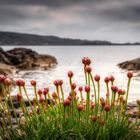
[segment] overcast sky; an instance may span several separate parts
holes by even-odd
[[[57,35],[63,37],[77,38],[95,40],[106,40],[114,42],[133,42],[140,41],[140,0],[0,0],[0,30],[5,31],[14,31],[19,32],[40,34],[47,35]]]

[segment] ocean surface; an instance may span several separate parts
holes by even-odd
[[[91,58],[92,62],[92,67],[93,75],[98,74],[101,76],[101,96],[105,96],[106,92],[106,88],[104,82],[104,78],[107,76],[114,75],[116,79],[115,81],[115,85],[116,85],[120,88],[126,89],[127,84],[127,80],[126,71],[121,69],[117,66],[117,64],[124,61],[133,59],[139,57],[140,57],[140,46],[117,46],[111,45],[113,46],[4,46],[3,49],[8,50],[17,47],[23,47],[30,48],[36,51],[41,54],[48,54],[52,55],[56,57],[58,61],[58,65],[57,65],[52,68],[50,68],[46,71],[20,71],[18,74],[14,75],[15,80],[16,79],[21,78],[21,79],[25,79],[27,87],[28,93],[31,98],[34,97],[33,89],[30,85],[30,80],[33,79],[37,80],[38,88],[50,87],[50,91],[53,92],[55,89],[53,83],[54,80],[59,78],[64,80],[64,87],[65,95],[66,97],[69,93],[69,86],[67,74],[68,71],[71,70],[74,72],[74,76],[73,81],[77,82],[77,86],[81,85],[83,86],[85,85],[83,67],[81,61],[84,56],[87,56]],[[140,77],[136,76],[132,80],[129,97],[129,101],[134,101],[138,98],[140,98]],[[19,91],[16,89],[14,89],[12,94],[15,94]],[[133,74],[137,76],[137,73]]]

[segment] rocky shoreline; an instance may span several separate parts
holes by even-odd
[[[118,64],[119,67],[126,70],[139,71],[140,69],[140,58],[136,58],[136,59],[125,61]]]
[[[24,48],[15,48],[8,51],[4,51],[0,46],[0,74],[10,75],[15,73],[21,70],[36,70],[41,69],[45,70],[52,66],[57,64],[57,60],[54,56],[48,55],[39,54],[36,52],[30,49]]]

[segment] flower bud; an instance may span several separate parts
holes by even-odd
[[[52,95],[53,98],[57,98],[58,97],[56,92],[53,92]]]
[[[83,91],[83,87],[81,86],[78,88],[81,93]]]
[[[90,87],[91,86],[87,85],[85,87],[85,92],[89,93],[90,91]]]
[[[91,73],[92,69],[91,67],[87,65],[85,68],[85,70],[87,73]]]
[[[70,71],[68,73],[68,77],[71,78],[72,78],[74,74],[72,73],[74,72]]]
[[[107,112],[110,110],[110,106],[111,105],[107,104],[104,106],[104,110]]]
[[[100,81],[100,76],[99,75],[95,75],[94,79],[96,82]]]
[[[39,103],[43,103],[44,100],[41,95],[39,98]]]
[[[71,103],[69,99],[65,99],[63,103],[64,107],[71,105],[69,104]]]
[[[36,81],[35,80],[31,80],[31,84],[32,86],[36,86]]]
[[[38,91],[38,95],[41,96],[43,92],[42,89],[39,89]]]
[[[58,83],[61,87],[63,84],[63,80],[59,80]]]
[[[49,88],[44,88],[43,93],[45,97],[48,93],[49,91]]]
[[[56,87],[59,85],[59,80],[56,80],[53,82]]]
[[[12,82],[10,78],[6,78],[4,82],[7,86],[11,85]]]
[[[124,95],[125,94],[125,90],[119,89],[118,90],[118,94],[120,95]]]
[[[21,102],[22,98],[22,94],[20,93],[18,93],[17,96],[17,101],[20,102]]]
[[[80,113],[84,108],[85,107],[81,104],[80,103],[77,107],[77,109]]]
[[[25,81],[21,79],[17,80],[16,81],[16,85],[19,86],[25,86]]]
[[[115,79],[114,76],[110,76],[110,78],[109,78],[112,83]]]
[[[109,77],[105,77],[104,81],[105,83],[109,83],[110,79]]]
[[[72,83],[71,88],[74,90],[76,87],[76,83]]]
[[[127,74],[127,76],[129,79],[133,77],[133,72],[131,71],[130,70]]]
[[[116,86],[111,86],[112,91],[116,93],[118,91],[118,87]]]
[[[6,77],[2,74],[0,76],[0,82],[2,82],[3,83]]]
[[[98,118],[97,116],[92,116],[91,119],[93,122],[96,122]]]
[[[85,65],[90,65],[91,61],[88,57],[85,57],[82,59],[82,63]]]

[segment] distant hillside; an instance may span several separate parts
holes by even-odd
[[[6,32],[2,32],[1,30],[0,35],[0,45],[110,45],[114,44],[108,41],[104,41],[94,40],[93,41],[77,39],[62,38],[55,36],[45,36],[41,35],[27,34],[22,33]],[[126,43],[125,45],[130,45],[130,43]],[[115,44],[118,45],[120,44]],[[140,44],[139,42],[138,44]]]

